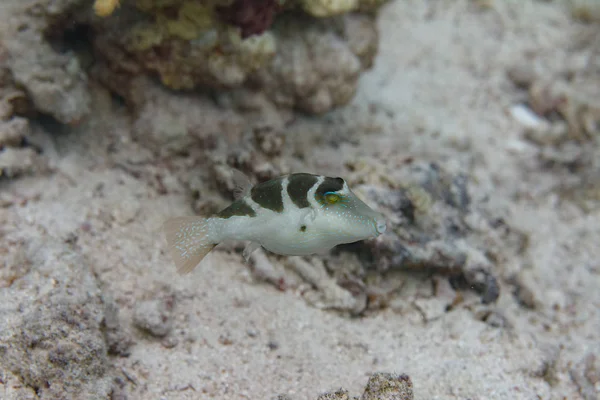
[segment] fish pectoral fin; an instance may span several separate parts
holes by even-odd
[[[261,247],[260,243],[254,242],[249,242],[244,249],[242,254],[245,261],[247,264],[249,261],[250,257],[252,253]]]
[[[234,186],[233,194],[235,200],[245,197],[249,193],[253,186],[249,179],[245,174],[240,171],[236,169],[232,168],[232,175]]]
[[[308,209],[301,214],[300,219],[298,225],[300,227],[305,226],[313,222],[316,218],[317,214],[315,210],[311,208],[312,209]]]

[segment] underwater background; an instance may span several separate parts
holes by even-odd
[[[0,7],[0,399],[268,399],[291,400],[362,399],[600,399],[600,1],[585,0],[2,0]],[[173,216],[210,215],[230,205],[235,187],[232,168],[242,171],[256,184],[293,171],[343,177],[360,198],[388,218],[388,231],[375,239],[337,247],[328,253],[289,258],[258,250],[246,264],[241,243],[220,244],[191,275],[178,275],[166,249],[161,224]]]

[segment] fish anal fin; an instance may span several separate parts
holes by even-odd
[[[177,217],[166,221],[163,227],[169,252],[175,264],[179,274],[190,274],[195,268],[216,245],[210,239],[210,228],[207,219],[200,217]]]
[[[234,186],[233,194],[235,200],[245,197],[249,193],[253,186],[248,177],[242,172],[236,169],[232,168],[232,175]]]

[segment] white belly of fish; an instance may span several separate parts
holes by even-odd
[[[322,252],[330,249],[338,244],[337,240],[324,238],[323,236],[309,231],[304,232],[286,227],[278,231],[276,235],[261,238],[260,244],[266,249],[274,253],[284,255],[307,255]]]
[[[233,217],[229,219],[226,235],[229,238],[239,240],[248,240],[259,244],[266,249],[274,253],[284,255],[309,255],[330,249],[339,244],[338,238],[333,235],[328,235],[316,229],[314,224],[304,222],[301,214],[292,212],[279,215],[268,212],[252,218],[244,217]],[[302,226],[306,227],[302,231]]]
[[[309,219],[305,224],[297,215],[290,214],[277,217],[265,224],[263,232],[259,236],[257,242],[261,244],[264,248],[274,253],[284,255],[309,255],[327,250],[339,244],[337,238],[331,235],[327,235],[323,232],[316,229]]]
[[[285,229],[281,229],[279,234],[273,237],[264,237],[259,243],[266,249],[274,253],[284,255],[307,255],[322,252],[330,249],[338,244],[335,240],[324,240],[317,235],[306,232],[301,232],[297,230]]]

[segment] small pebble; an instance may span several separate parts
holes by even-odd
[[[164,347],[169,349],[172,348],[176,347],[179,343],[179,339],[176,338],[178,337],[172,336],[167,336],[161,341],[161,345]]]
[[[528,107],[522,104],[518,104],[510,107],[510,113],[513,118],[527,129],[531,129],[542,130],[549,129],[549,123],[544,119],[540,117],[532,110]]]
[[[247,332],[246,332],[248,336],[254,338],[258,336],[258,332],[256,330],[252,329],[248,329]]]
[[[528,88],[536,78],[536,73],[532,66],[528,65],[521,64],[510,67],[507,71],[507,75],[510,80],[517,86],[521,88]]]
[[[221,335],[218,340],[220,344],[225,345],[232,345],[233,343],[233,341],[228,337],[229,336]]]
[[[172,307],[169,307],[166,301],[162,300],[149,300],[137,304],[134,313],[134,324],[142,330],[147,332],[152,335],[158,337],[165,337],[171,330],[173,325],[172,316]]]

